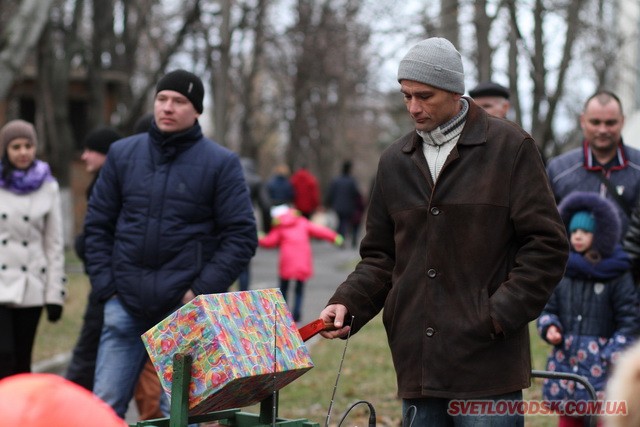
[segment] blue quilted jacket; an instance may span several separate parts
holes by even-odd
[[[257,232],[249,195],[238,155],[204,137],[197,121],[189,130],[174,134],[164,134],[153,124],[149,133],[137,134],[112,144],[89,202],[85,223],[86,245],[86,263],[95,296],[98,300],[105,300],[117,294],[129,314],[156,323],[179,305],[182,297],[190,287],[196,294],[225,292],[254,255],[257,244]]]
[[[562,331],[563,340],[553,347],[548,359],[547,370],[576,374],[586,377],[598,393],[598,398],[603,398],[607,378],[620,353],[636,338],[640,327],[640,318],[636,288],[629,270],[629,258],[618,243],[621,227],[613,203],[591,192],[575,192],[568,195],[558,207],[565,224],[569,224],[572,217],[577,211],[589,211],[595,219],[596,225],[594,232],[593,254],[598,254],[599,258],[591,256],[590,260],[581,254],[571,251],[565,274],[546,305],[537,322],[539,335],[546,340],[547,329],[553,324]],[[543,386],[543,397],[548,400],[586,400],[591,398],[584,386],[573,381],[546,379]]]

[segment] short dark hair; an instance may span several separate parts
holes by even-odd
[[[591,100],[595,99],[602,105],[606,104],[613,100],[619,105],[620,113],[623,114],[623,110],[621,102],[618,96],[614,93],[608,90],[604,89],[600,89],[589,97],[584,104],[583,108],[583,112],[586,111],[588,105]]]

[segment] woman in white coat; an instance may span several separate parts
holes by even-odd
[[[61,317],[65,293],[64,256],[60,197],[58,183],[52,175],[48,164],[36,159],[37,138],[33,125],[23,120],[12,120],[0,129],[0,352],[0,379],[20,372],[30,372],[32,349],[42,309],[46,308],[48,320],[55,322]]]

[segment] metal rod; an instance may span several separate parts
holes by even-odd
[[[351,328],[350,328],[347,336],[345,342],[345,344],[340,362],[338,371],[336,379],[333,390],[328,412],[325,423],[325,427],[328,427],[333,405],[341,372],[346,353],[351,332]],[[354,316],[352,316],[350,325],[353,325]]]

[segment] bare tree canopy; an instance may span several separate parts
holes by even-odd
[[[493,78],[512,90],[513,119],[531,132],[542,149],[550,155],[570,144],[571,125],[588,88],[604,87],[615,80],[616,48],[623,41],[616,31],[617,5],[602,0],[532,1],[499,0],[411,1],[403,9],[371,0],[234,0],[187,0],[180,2],[161,0],[24,0],[18,4],[0,3],[5,31],[0,42],[0,99],[5,98],[4,116],[21,115],[17,95],[10,92],[17,82],[27,78],[25,64],[36,70],[33,94],[33,119],[44,134],[46,154],[62,182],[67,182],[65,164],[85,132],[99,124],[112,124],[128,134],[138,118],[150,110],[155,81],[168,70],[182,67],[199,74],[207,84],[206,113],[199,119],[206,131],[221,143],[256,161],[262,175],[268,174],[273,164],[284,160],[292,169],[304,162],[325,182],[345,158],[356,156],[373,164],[380,150],[407,128],[401,118],[402,104],[393,87],[398,58],[416,39],[438,35],[452,40],[464,56],[467,86]],[[368,180],[371,167],[355,162],[355,173]]]
[[[5,30],[0,41],[0,99],[5,99],[14,81],[15,76],[19,74],[29,52],[31,52],[38,42],[49,17],[48,13],[54,0],[23,0],[9,22],[4,26]]]

